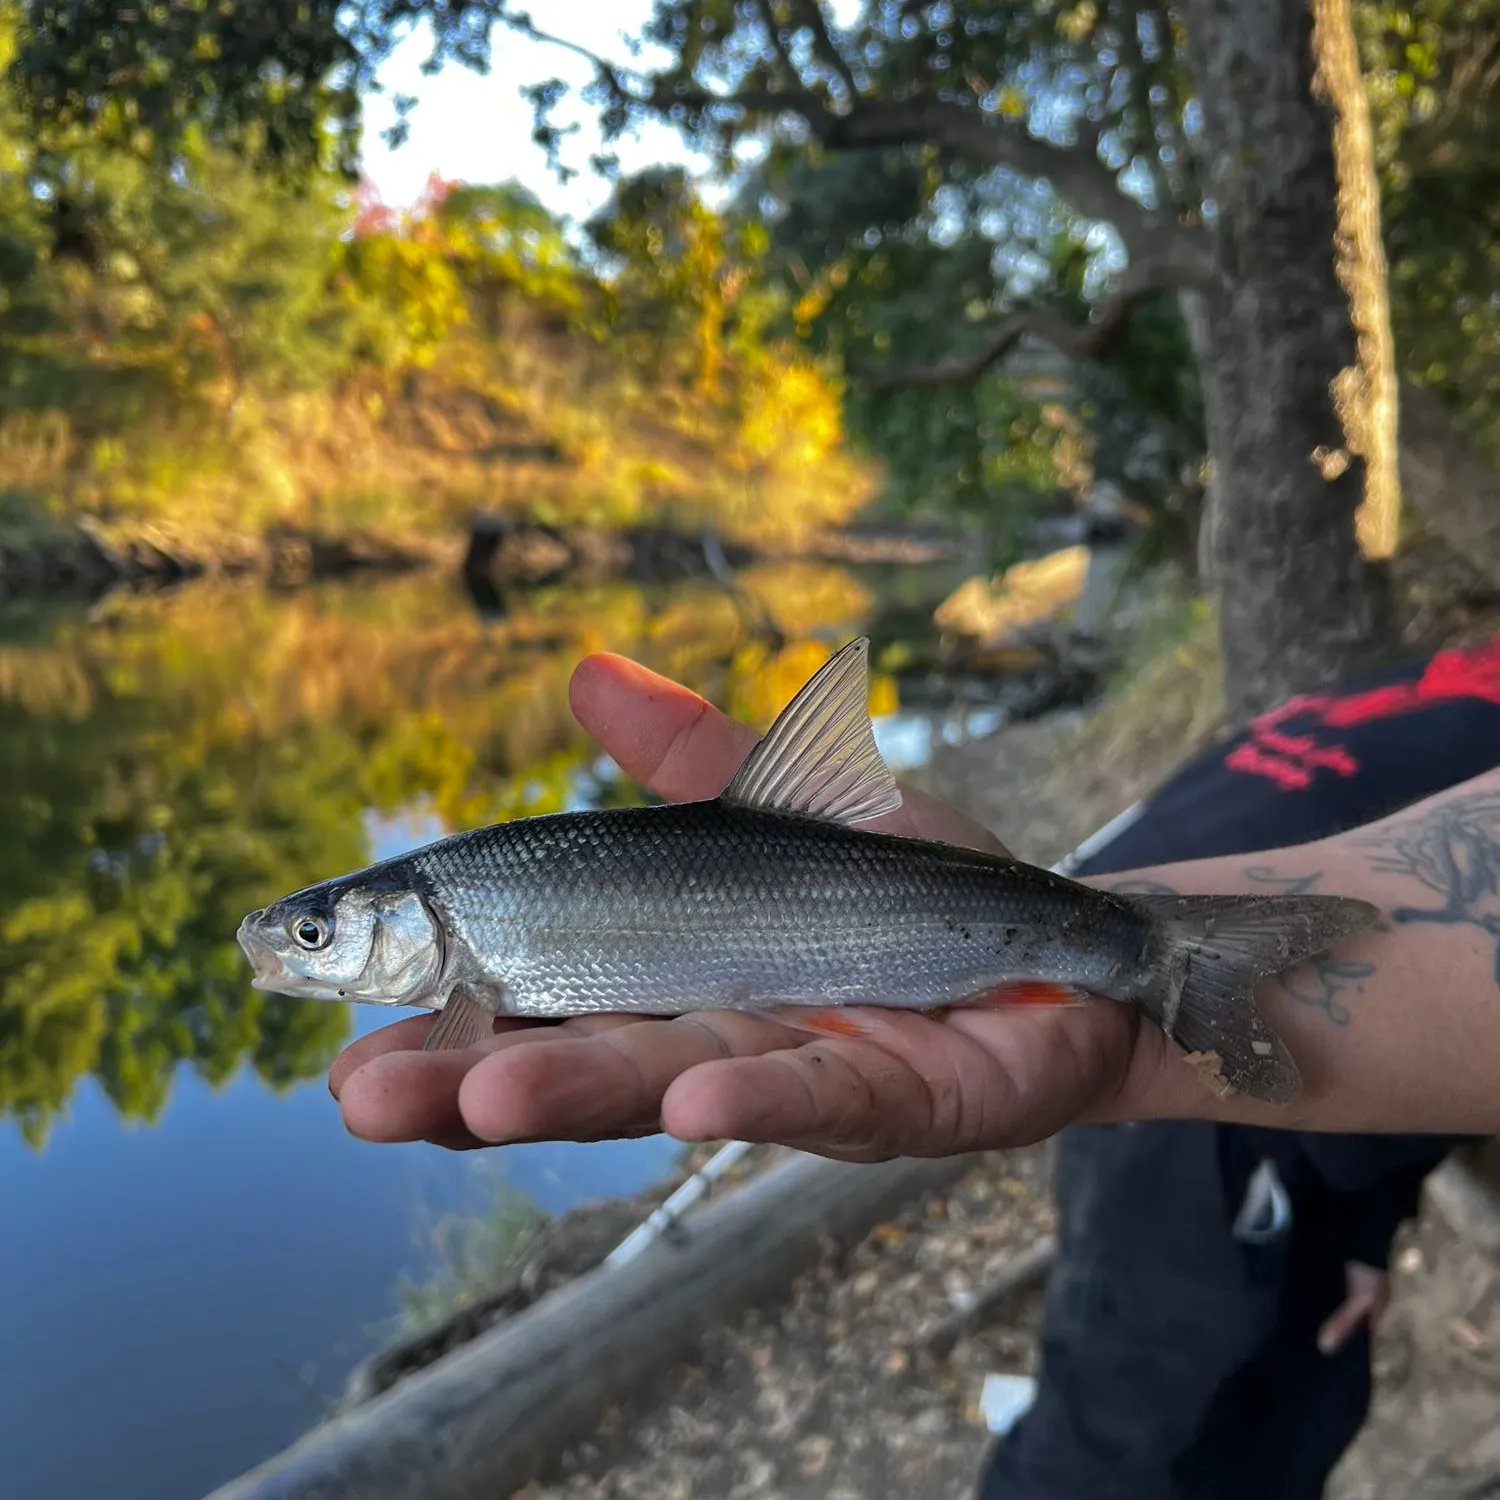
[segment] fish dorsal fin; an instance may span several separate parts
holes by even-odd
[[[868,639],[861,636],[838,651],[802,688],[751,751],[721,798],[739,805],[819,817],[855,825],[901,807],[902,794],[876,746],[868,708]]]

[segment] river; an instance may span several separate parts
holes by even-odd
[[[423,1146],[373,1147],[347,1136],[325,1087],[325,1066],[349,1036],[390,1019],[385,1013],[253,993],[233,935],[241,914],[277,895],[451,830],[518,815],[640,799],[574,724],[565,704],[570,669],[590,649],[623,650],[762,726],[834,645],[868,623],[891,578],[839,567],[787,564],[742,573],[739,598],[709,583],[646,590],[628,583],[543,590],[487,619],[446,581],[422,577],[275,592],[250,584],[194,584],[171,593],[13,610],[0,617],[0,1044],[0,1440],[5,1494],[59,1500],[191,1500],[284,1445],[317,1418],[352,1366],[394,1329],[401,1281],[431,1273],[443,1216],[485,1207],[503,1187],[549,1212],[641,1188],[671,1168],[677,1147],[665,1138],[583,1146],[538,1144],[456,1156]],[[898,769],[925,757],[934,723],[899,711],[892,681],[877,678],[878,738]],[[950,581],[908,570],[896,592],[931,599]],[[768,614],[784,638],[773,646],[746,622]]]

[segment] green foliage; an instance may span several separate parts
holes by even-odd
[[[451,829],[563,808],[598,752],[568,712],[567,681],[579,657],[605,643],[736,701],[764,678],[788,695],[798,684],[746,649],[745,615],[721,588],[690,586],[651,596],[632,586],[547,591],[488,626],[459,608],[443,583],[416,579],[371,590],[329,587],[284,597],[238,587],[198,587],[173,596],[116,600],[96,613],[6,617],[0,624],[0,814],[8,857],[0,863],[0,1112],[39,1145],[83,1078],[92,1074],[125,1119],[151,1121],[161,1115],[180,1067],[218,1085],[246,1066],[278,1089],[318,1073],[348,1032],[347,1008],[253,992],[234,934],[243,913],[306,883],[359,867],[370,858],[366,814],[430,813]],[[746,573],[742,586],[805,654],[810,631],[831,621],[857,625],[871,600],[844,572],[807,566]]]
[[[715,0],[658,0],[645,37],[659,49],[651,66],[632,73],[598,60],[591,92],[608,135],[647,115],[673,123],[731,172],[749,180],[741,211],[769,216],[787,280],[802,294],[800,330],[857,376],[975,362],[1022,304],[1080,322],[1105,301],[1123,265],[1159,253],[1159,231],[1204,224],[1181,15],[1170,7],[1129,3],[924,5],[728,4]],[[1439,389],[1481,435],[1495,431],[1496,162],[1490,100],[1497,53],[1495,0],[1431,0],[1415,8],[1368,4],[1358,8],[1383,163],[1397,339],[1408,372]],[[1023,347],[1008,376],[985,364],[970,391],[915,389],[851,400],[850,432],[888,464],[893,498],[975,513],[1019,513],[1060,481],[1035,404],[1037,359]],[[1117,482],[1163,524],[1157,543],[1187,544],[1182,504],[1203,461],[1204,425],[1189,343],[1169,297],[1139,302],[1100,370],[1058,359],[1042,377],[1084,425],[1094,474]],[[567,91],[555,83],[535,90],[540,139],[562,145],[550,124]],[[541,6],[508,15],[517,31],[538,35],[548,20]],[[988,154],[970,144],[1010,122],[1009,146]]]
[[[1392,320],[1401,365],[1412,379],[1435,390],[1500,465],[1500,209],[1500,152],[1494,120],[1494,77],[1500,65],[1500,5],[1493,0],[1428,0],[1418,7],[1367,3],[1355,7],[1381,179],[1383,229],[1390,272]]]
[[[964,363],[983,352],[1019,306],[1041,306],[1082,324],[1124,262],[1120,238],[1070,209],[1048,183],[928,142],[920,125],[891,129],[899,144],[857,148],[844,143],[829,116],[844,116],[857,87],[860,113],[875,125],[900,100],[925,98],[1067,149],[1070,137],[1097,138],[1099,175],[1151,207],[1193,221],[1199,197],[1181,118],[1189,94],[1178,29],[1169,10],[1131,5],[913,7],[870,3],[834,26],[827,6],[720,5],[708,0],[660,0],[646,36],[667,51],[663,64],[630,81],[603,64],[595,87],[607,132],[647,113],[665,116],[739,177],[741,219],[770,224],[773,263],[792,295],[797,333],[851,374],[846,410],[851,436],[883,464],[886,504],[901,512],[976,520],[990,532],[997,561],[1012,554],[1030,516],[1089,485],[1095,455],[1100,477],[1116,478],[1157,512],[1163,510],[1162,473],[1176,486],[1185,453],[1201,456],[1202,422],[1187,340],[1160,298],[1126,329],[1103,373],[1029,345],[1005,367],[937,386],[901,379],[903,370]],[[721,102],[727,93],[755,101],[779,93],[805,121],[797,126],[761,107],[735,108]],[[553,87],[536,95],[542,131],[562,95]],[[738,164],[752,139],[771,148],[749,172]],[[529,18],[514,16],[517,30],[536,30]]]
[[[723,413],[766,405],[765,386],[734,382],[754,365],[755,339],[735,331],[784,323],[851,376],[978,354],[1018,305],[1040,305],[1080,322],[1124,265],[1131,206],[1189,228],[1203,221],[1180,14],[1169,6],[1110,0],[1029,5],[870,2],[851,10],[782,0],[658,0],[644,35],[658,61],[634,73],[600,61],[588,93],[611,140],[645,116],[671,121],[749,188],[736,214],[720,220],[668,172],[625,183],[594,237],[614,269],[603,281],[584,275],[546,215],[509,188],[461,189],[418,218],[358,239],[339,255],[331,310],[282,324],[318,328],[317,348],[382,368],[439,365],[456,332],[502,327],[513,290],[598,337],[606,327],[662,380],[686,380],[709,412],[670,424],[730,452]],[[75,170],[80,151],[176,165],[217,152],[325,196],[351,154],[358,93],[411,21],[429,24],[432,63],[487,64],[495,19],[538,35],[548,7],[369,0],[345,7],[176,0],[128,8],[34,0],[1,10],[0,59],[15,58],[0,113],[0,176],[17,139],[29,143],[25,170],[49,198],[1,182],[0,279],[8,287],[83,246],[94,268],[119,268],[121,286],[53,294],[102,307],[158,352],[144,370],[179,390],[234,347],[228,311],[144,282],[162,260],[100,209],[93,174]],[[1488,103],[1498,30],[1493,0],[1433,0],[1402,7],[1371,2],[1356,7],[1378,133],[1397,337],[1406,371],[1439,390],[1484,442],[1496,449],[1496,168]],[[1060,460],[1034,377],[986,373],[973,393],[851,394],[850,432],[886,465],[893,506],[1017,518],[1080,473],[1067,444]],[[1203,434],[1186,342],[1164,300],[1139,310],[1105,373],[1053,367],[1043,378],[1079,416],[1095,468],[1162,515]],[[866,123],[916,99],[1012,128],[1023,146],[1012,169],[934,143],[920,123],[874,130],[888,143],[855,150],[842,137],[855,93]],[[585,508],[627,519],[682,476],[676,453],[614,464]],[[553,122],[568,90],[550,79],[534,85],[538,139],[558,153],[567,133]],[[66,383],[85,362],[14,344],[12,366]],[[556,424],[566,446],[592,453],[602,440],[587,413]],[[300,376],[314,367],[284,351],[270,362]]]
[[[128,6],[108,0],[20,0],[6,8],[16,17],[16,76],[26,108],[39,127],[63,135],[85,132],[147,159],[165,160],[191,134],[204,131],[296,166],[336,152],[351,160],[359,109],[357,88],[365,75],[360,49],[337,21],[345,7],[330,0],[147,0]]]
[[[507,1185],[498,1190],[486,1211],[470,1215],[445,1214],[432,1228],[429,1237],[439,1260],[436,1274],[418,1282],[404,1277],[398,1289],[402,1333],[409,1336],[424,1332],[496,1290],[547,1222],[546,1215],[526,1194]]]
[[[346,190],[333,173],[273,174],[238,150],[188,131],[169,171],[98,132],[51,159],[52,200],[43,213],[30,184],[44,148],[27,136],[0,75],[1,202],[17,207],[0,236],[0,259],[21,269],[0,300],[0,461],[40,514],[101,516],[123,540],[145,522],[189,551],[221,549],[273,524],[383,533],[398,541],[461,523],[473,506],[521,505],[550,522],[626,523],[656,519],[782,536],[843,518],[868,496],[869,477],[843,455],[838,386],[771,324],[777,292],[759,272],[754,231],[728,225],[680,182],[673,210],[693,234],[690,256],[653,255],[623,211],[612,227],[622,238],[607,276],[583,263],[540,203],[515,185],[467,186],[434,180],[416,209],[399,215]],[[542,476],[509,455],[556,454]]]

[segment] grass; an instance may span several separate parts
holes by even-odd
[[[53,513],[38,494],[26,487],[8,486],[0,489],[0,553],[16,556],[38,555],[74,546],[78,540],[76,530]]]
[[[58,521],[59,533],[32,533],[55,542],[70,520],[87,515],[117,544],[145,535],[193,557],[231,552],[274,527],[309,530],[331,537],[374,537],[397,545],[463,530],[474,510],[520,513],[552,524],[612,527],[663,522],[693,529],[713,519],[727,535],[780,541],[839,524],[873,496],[875,473],[844,450],[838,393],[819,371],[778,355],[748,373],[728,396],[705,393],[679,373],[646,371],[608,343],[546,328],[523,305],[491,339],[465,328],[450,334],[425,370],[363,370],[334,388],[279,392],[244,386],[236,394],[162,389],[108,350],[88,371],[96,402],[83,406],[62,382],[29,391],[30,405],[0,409],[0,473]]]
[[[419,1335],[494,1291],[547,1221],[547,1215],[519,1190],[503,1186],[483,1211],[471,1214],[444,1214],[428,1235],[438,1261],[437,1271],[422,1281],[403,1280],[398,1287],[400,1333],[404,1336]]]
[[[1152,589],[1139,591],[1136,615],[1126,626],[1127,645],[1098,705],[1074,725],[1061,731],[1051,755],[1054,782],[1077,778],[1082,766],[1092,787],[1110,789],[1106,801],[1117,811],[1155,787],[1163,767],[1179,764],[1225,733],[1223,683],[1216,621],[1209,601],[1192,594],[1165,569],[1154,578]]]

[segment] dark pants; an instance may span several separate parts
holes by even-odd
[[[1059,1264],[1049,1289],[1042,1339],[1043,1364],[1037,1402],[993,1454],[980,1488],[987,1500],[1316,1500],[1331,1468],[1364,1421],[1370,1394],[1368,1334],[1362,1330],[1331,1358],[1316,1350],[1317,1327],[1343,1299],[1345,1251],[1336,1216],[1322,1212],[1290,1171],[1293,1214],[1290,1224],[1263,1243],[1247,1243],[1230,1232],[1267,1133],[1203,1124],[1072,1127],[1058,1137]]]
[[[1410,1136],[1321,1136],[1179,1122],[1070,1128],[1059,1135],[1056,1178],[1060,1247],[1044,1316],[1038,1400],[992,1455],[979,1487],[985,1500],[1318,1500],[1330,1470],[1363,1424],[1370,1398],[1369,1336],[1363,1328],[1332,1358],[1318,1353],[1316,1330],[1345,1298],[1345,1261],[1383,1266],[1395,1228],[1417,1207],[1421,1181],[1458,1141]],[[1378,818],[1500,764],[1500,639],[1445,652],[1292,704],[1194,759],[1159,790],[1108,846],[1075,867],[1078,876],[1265,849],[1321,838]],[[1236,1223],[1252,1174],[1269,1158],[1285,1190],[1291,1221],[1259,1243],[1237,1234]]]

